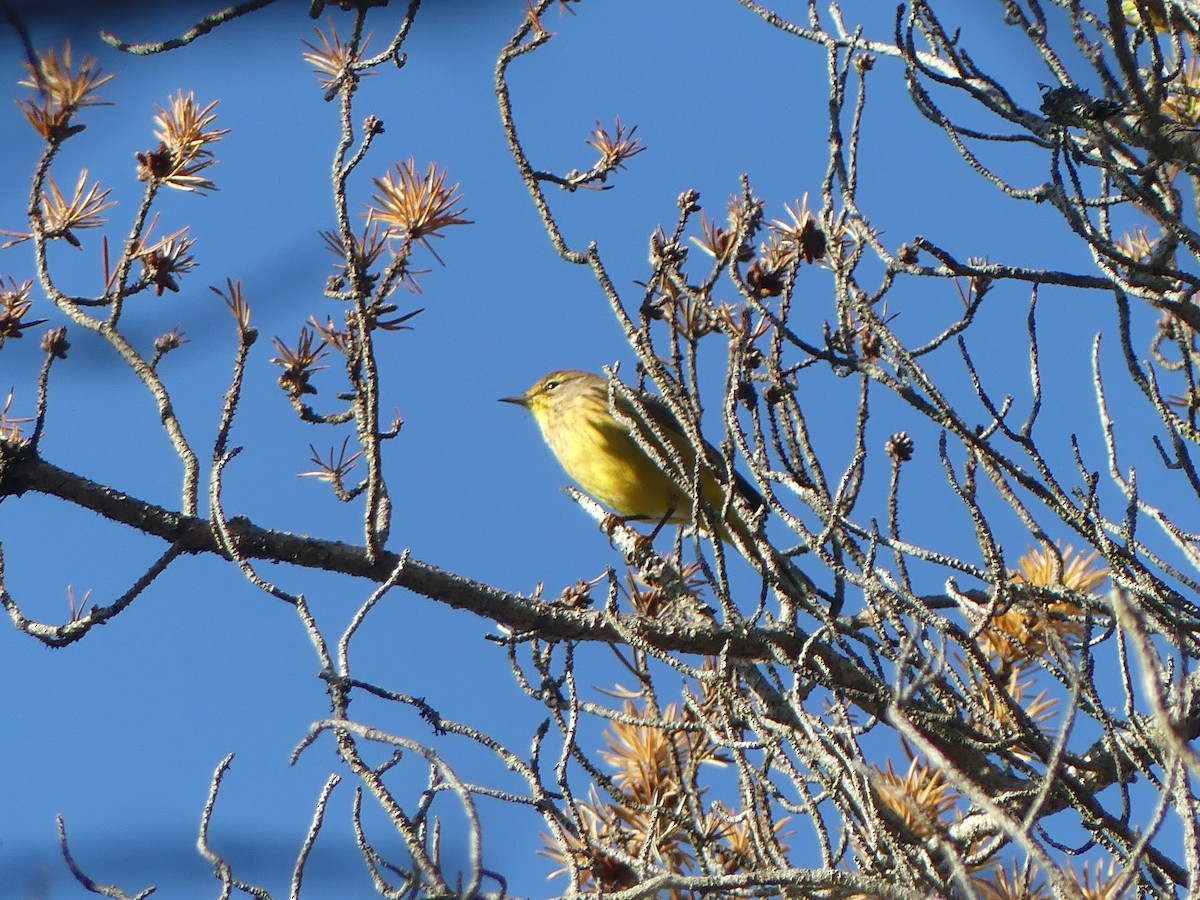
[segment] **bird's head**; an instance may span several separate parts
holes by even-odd
[[[581,370],[563,370],[550,373],[540,379],[522,395],[501,398],[501,402],[511,403],[526,408],[540,424],[561,415],[563,411],[570,408],[581,398],[593,399],[599,395],[607,411],[607,381],[601,377]]]

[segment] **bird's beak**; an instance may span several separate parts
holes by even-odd
[[[529,408],[529,398],[525,395],[511,397],[499,398],[499,402],[505,402],[520,406],[527,409]]]

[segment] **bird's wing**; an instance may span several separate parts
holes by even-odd
[[[685,462],[691,460],[692,444],[667,404],[659,397],[640,393],[638,400],[645,410],[654,428],[684,454]],[[735,468],[732,473],[734,490],[752,509],[757,510],[765,505],[765,500],[756,488]],[[713,478],[722,484],[726,483],[725,473],[727,469],[723,455],[712,445],[704,440],[703,445],[707,467]],[[641,418],[631,402],[618,394],[617,407],[620,413],[636,422]]]

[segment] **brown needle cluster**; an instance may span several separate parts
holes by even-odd
[[[1098,554],[1075,553],[1069,545],[1065,550],[1047,547],[1030,551],[1018,560],[1018,570],[1011,574],[1011,580],[1018,588],[1019,597],[1007,611],[991,617],[980,637],[984,649],[1004,663],[1018,666],[1024,662],[1038,658],[1047,651],[1047,640],[1053,634],[1057,639],[1082,637],[1085,627],[1083,606],[1068,600],[1041,600],[1036,588],[1049,588],[1084,594],[1092,594],[1108,577],[1107,568],[1093,566]],[[1036,590],[1019,590],[1022,585]]]
[[[381,222],[388,231],[388,236],[411,242],[421,242],[428,248],[427,238],[441,236],[444,229],[458,225],[472,224],[462,216],[466,208],[459,207],[463,196],[458,192],[459,184],[446,185],[447,170],[440,170],[431,162],[423,174],[418,171],[415,161],[411,158],[405,162],[394,165],[394,171],[374,180],[377,192],[367,206],[368,223]]]
[[[168,109],[160,108],[155,120],[158,127],[154,132],[160,143],[157,149],[137,154],[139,179],[179,190],[200,193],[217,189],[213,181],[199,174],[217,162],[209,147],[227,134],[229,130],[209,128],[216,120],[214,109],[219,101],[214,101],[203,107],[196,102],[191,91],[185,96],[181,89],[170,101]]]
[[[88,54],[83,57],[77,68],[73,64],[71,47],[68,40],[60,52],[52,49],[37,54],[37,66],[23,62],[27,77],[18,82],[23,86],[33,89],[37,95],[17,102],[30,124],[46,141],[57,143],[84,129],[82,124],[72,124],[72,120],[81,109],[102,104],[97,91],[114,77],[103,74],[96,60]]]

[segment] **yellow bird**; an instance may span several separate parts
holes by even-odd
[[[559,371],[547,374],[522,395],[501,400],[530,410],[545,440],[568,475],[587,493],[624,518],[658,522],[693,523],[692,499],[632,437],[628,426],[618,421],[609,410],[607,379],[585,371]],[[644,396],[639,399],[650,425],[640,433],[666,460],[676,457],[684,466],[683,478],[690,478],[695,465],[695,450],[668,407],[659,398]],[[724,505],[726,489],[723,478],[721,457],[712,446],[704,444],[706,460],[700,471],[700,487],[704,501],[718,513]],[[764,499],[744,477],[734,471],[732,488],[752,511],[761,507]],[[635,423],[641,418],[631,402],[617,394],[616,407],[620,414]],[[747,539],[751,531],[731,507],[725,524]]]
[[[560,464],[582,489],[621,517],[656,522],[693,523],[691,499],[686,491],[667,475],[630,434],[629,426],[617,421],[608,408],[608,380],[590,372],[566,371],[550,373],[520,396],[499,398],[504,402],[528,409]],[[701,497],[718,514],[728,509],[716,532],[721,539],[737,547],[757,570],[767,562],[758,555],[753,531],[733,504],[726,506],[725,465],[712,445],[704,444],[704,463],[700,471]],[[676,457],[683,465],[683,479],[690,479],[696,463],[696,451],[669,408],[657,397],[638,397],[649,425],[637,431],[666,460]],[[808,598],[816,588],[781,552],[768,550],[768,568],[774,571],[776,588],[784,588],[792,599]],[[762,495],[737,472],[732,472],[732,489],[751,512],[763,507]],[[635,423],[641,418],[631,401],[617,394],[617,413]]]
[[[618,421],[609,410],[607,379],[585,371],[567,370],[549,373],[522,395],[500,399],[529,409],[557,460],[582,490],[613,510],[620,518],[685,524],[694,522],[691,498],[632,437],[629,426]],[[783,555],[768,548],[769,563],[759,557],[753,530],[733,503],[726,506],[727,481],[722,457],[710,444],[703,444],[705,459],[698,476],[703,500],[718,515],[727,507],[724,519],[716,526],[719,538],[737,547],[757,569],[766,565],[774,574],[773,583],[789,595],[780,614],[785,622],[791,617],[792,601],[811,598],[815,586]],[[696,463],[695,449],[669,408],[661,399],[644,395],[638,398],[648,425],[637,430],[665,461],[675,457],[683,465],[683,479],[691,479]],[[732,474],[732,490],[751,514],[765,504],[761,494],[736,470]],[[634,423],[642,419],[632,402],[618,394],[615,399],[617,412]]]

